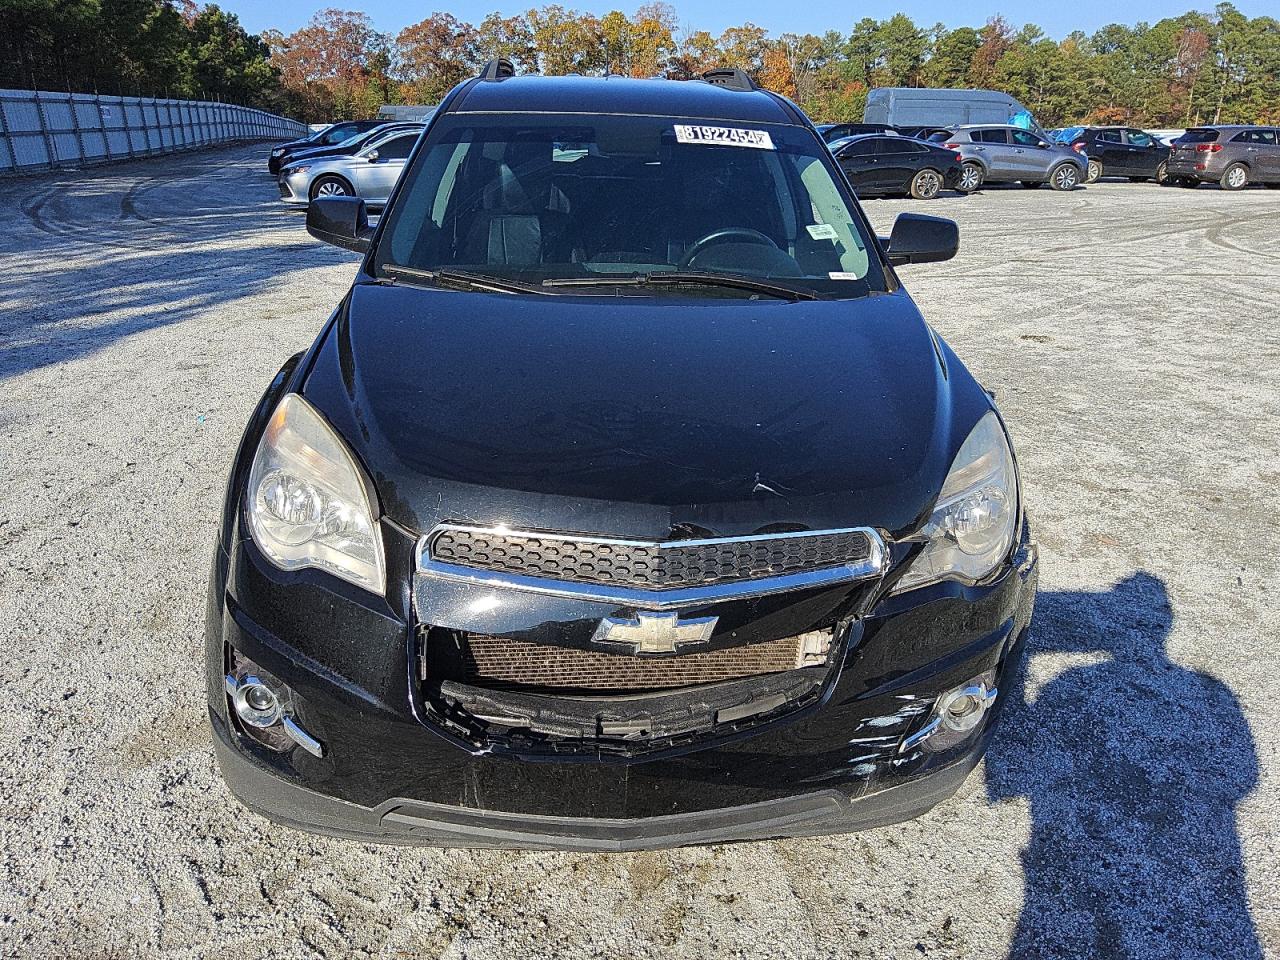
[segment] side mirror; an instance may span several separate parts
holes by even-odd
[[[1037,146],[1041,149],[1049,149],[1051,146],[1051,144],[1045,141],[1040,141]]]
[[[367,161],[370,163],[376,162],[379,158],[379,154],[376,149],[369,152],[366,156]]]
[[[349,197],[321,197],[312,200],[308,207],[306,227],[309,234],[319,240],[354,252],[363,253],[367,251],[374,231],[369,225],[364,199]]]
[[[885,248],[888,260],[894,266],[909,264],[946,261],[954,257],[959,249],[959,233],[957,224],[949,219],[919,214],[905,213],[897,217]]]

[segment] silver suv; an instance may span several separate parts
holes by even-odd
[[[1280,187],[1280,130],[1274,127],[1233,125],[1191,128],[1173,143],[1168,166],[1168,183],[1178,186],[1196,186],[1201,182],[1218,182],[1225,190],[1238,190],[1251,183],[1262,183],[1269,187]]]
[[[969,193],[985,182],[1020,182],[1031,188],[1047,182],[1056,190],[1072,190],[1085,178],[1087,157],[1065,144],[1055,143],[1032,131],[1010,125],[961,125],[946,133],[935,133],[929,139],[961,154],[962,167],[959,189]]]

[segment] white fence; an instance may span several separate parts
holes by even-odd
[[[251,108],[212,102],[10,90],[0,90],[0,174],[48,170],[166,153],[237,140],[288,139],[304,135],[308,128],[299,122]]]

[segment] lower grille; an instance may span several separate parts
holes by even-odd
[[[734,647],[665,657],[647,657],[548,645],[477,634],[455,633],[450,637],[433,632],[428,642],[428,663],[441,663],[440,648],[454,642],[447,658],[454,660],[453,679],[490,688],[510,687],[617,692],[677,688],[746,678],[826,664],[834,632],[829,629]],[[428,674],[435,672],[429,664]]]

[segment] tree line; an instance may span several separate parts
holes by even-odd
[[[299,31],[248,35],[234,15],[193,0],[0,0],[0,84],[211,97],[256,105],[312,120],[370,116],[384,103],[433,103],[493,57],[508,57],[520,71],[689,79],[718,66],[743,68],[762,85],[792,98],[816,120],[860,120],[867,90],[879,86],[983,87],[1002,90],[1024,102],[1047,127],[1079,122],[1179,127],[1209,122],[1280,122],[1280,21],[1272,17],[1247,18],[1230,3],[1150,23],[1116,24],[1055,40],[1031,23],[1017,28],[998,15],[980,26],[919,25],[902,13],[883,20],[863,18],[845,32],[771,34],[750,22],[715,33],[681,26],[675,7],[662,1],[599,16],[552,4],[507,16],[494,12],[475,25],[439,11],[393,35],[379,32],[366,14],[333,8],[321,10]]]
[[[271,109],[290,107],[296,100],[281,84],[279,71],[271,62],[271,51],[260,37],[246,33],[237,18],[214,5],[200,6],[193,0],[0,0],[0,87],[193,99],[218,99]]]

